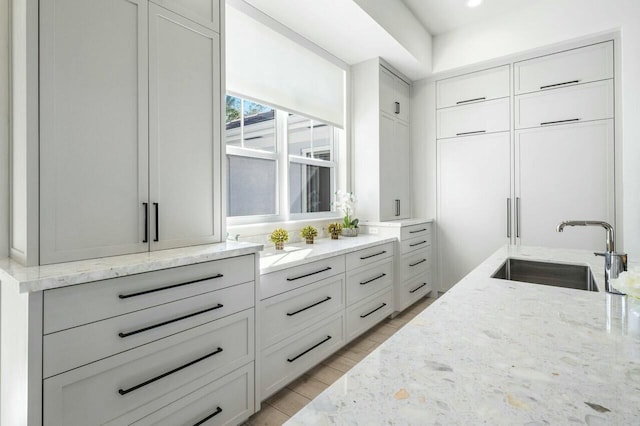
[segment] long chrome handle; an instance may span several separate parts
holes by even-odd
[[[570,81],[559,83],[541,86],[540,85],[540,89],[545,89],[550,88],[567,85],[571,84],[575,84],[580,82],[582,80],[573,80],[571,81]]]
[[[511,198],[507,198],[507,238],[511,238]]]
[[[516,196],[516,219],[515,217],[516,223],[516,238],[520,238],[520,198]]]
[[[395,102],[395,114],[400,114],[400,104],[399,102]]]

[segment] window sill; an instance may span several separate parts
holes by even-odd
[[[342,216],[338,215],[326,215],[328,216],[301,219],[297,219],[286,221],[279,221],[250,224],[236,225],[228,225],[227,230],[230,239],[235,239],[235,236],[239,235],[241,240],[245,237],[271,233],[275,228],[283,228],[289,231],[294,231],[308,225],[312,225],[318,228],[322,232],[322,227],[335,222],[342,222]]]

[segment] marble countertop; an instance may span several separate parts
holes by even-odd
[[[503,247],[321,394],[289,421],[288,425],[329,424],[369,425],[374,424],[533,424],[640,424],[640,300],[598,292],[575,290],[489,278],[507,257],[590,265],[599,288],[603,288],[603,260],[586,251],[519,247]]]
[[[272,247],[266,249],[260,253],[260,271],[263,275],[269,273],[315,261],[368,248],[380,244],[397,241],[396,237],[384,237],[362,234],[355,237],[341,237],[337,240],[333,240],[329,238],[316,239],[314,244],[298,243],[285,245],[283,250],[276,250]]]
[[[434,219],[426,218],[414,218],[410,219],[402,219],[398,220],[381,222],[369,221],[365,221],[361,222],[361,225],[366,226],[389,227],[397,228],[421,224],[424,223],[432,223]]]
[[[5,285],[17,285],[21,293],[35,292],[55,288],[147,272],[174,267],[183,266],[258,252],[262,249],[264,245],[249,243],[228,241],[220,243],[117,256],[40,266],[26,267],[11,259],[0,259],[0,284]]]

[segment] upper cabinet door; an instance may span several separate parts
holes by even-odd
[[[409,122],[410,116],[410,85],[406,82],[399,78],[396,78],[395,82],[396,94],[398,104],[395,111],[397,118],[405,122]]]
[[[515,95],[519,94],[568,86],[574,84],[581,84],[594,81],[613,78],[613,42],[609,41],[585,47],[579,48],[520,62],[514,64],[514,73]]]
[[[381,66],[379,76],[380,80],[379,84],[380,108],[381,111],[394,117],[396,109],[395,102],[397,102],[395,75],[385,68]]]
[[[410,195],[411,191],[410,184],[410,154],[409,125],[381,112],[380,120],[380,220],[384,221],[408,218],[411,214]]]
[[[220,0],[151,0],[152,2],[165,7],[204,26],[217,32],[220,32]]]
[[[147,39],[147,0],[48,0],[40,2],[40,245],[41,264],[45,264],[146,251],[144,209],[143,204],[148,201]]]
[[[437,138],[440,139],[452,137],[467,136],[476,134],[500,132],[510,130],[510,98],[503,98],[496,100],[461,106],[456,108],[448,108],[437,110]]]
[[[151,249],[154,250],[215,242],[220,240],[220,125],[221,121],[220,80],[220,41],[217,33],[156,5],[150,3],[149,53],[150,63],[149,92],[150,108],[150,155]]]
[[[461,105],[488,100],[506,97],[510,97],[510,88],[509,65],[499,67],[438,81],[436,82],[437,92],[436,108],[442,108]]]

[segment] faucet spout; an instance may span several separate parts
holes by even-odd
[[[606,222],[602,221],[593,221],[581,220],[579,221],[564,221],[558,224],[556,228],[557,232],[562,232],[566,226],[596,226],[604,228],[606,231],[606,251],[611,252],[615,252],[615,234],[614,229],[611,225]]]

